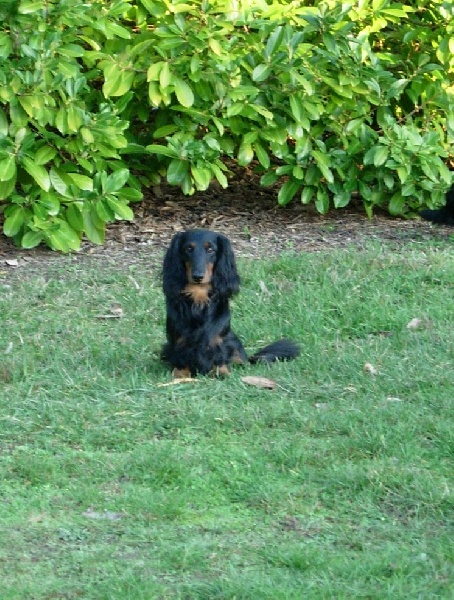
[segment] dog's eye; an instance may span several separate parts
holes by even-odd
[[[188,254],[191,254],[193,252],[194,248],[192,246],[188,246],[185,248],[185,252]]]
[[[214,253],[214,249],[212,247],[208,247],[206,250],[206,251],[208,254],[212,254]]]

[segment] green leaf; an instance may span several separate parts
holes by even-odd
[[[373,164],[376,152],[377,152],[377,147],[375,146],[366,151],[364,155],[363,160],[363,164],[366,165]]]
[[[16,183],[16,178],[14,178],[7,181],[3,182],[0,181],[0,199],[5,199],[10,196],[10,194],[14,191]]]
[[[303,181],[305,176],[305,172],[303,169],[300,165],[295,165],[293,168],[292,172],[292,176],[296,179]]]
[[[10,119],[12,123],[18,128],[26,127],[28,124],[28,117],[26,113],[23,109],[18,102],[12,101],[9,107],[10,115]]]
[[[221,137],[224,135],[224,130],[225,132],[224,126],[220,119],[217,118],[213,116],[211,116],[211,118],[218,131],[218,132]]]
[[[57,112],[57,114],[55,120],[55,124],[58,130],[63,134],[67,134],[69,131],[68,132],[67,117],[67,112],[65,108],[61,107]]]
[[[31,249],[39,245],[44,239],[44,235],[42,231],[28,231],[22,238],[20,242],[21,247],[25,249]]]
[[[243,111],[244,107],[243,103],[237,102],[239,103],[234,103],[227,107],[227,116],[230,117],[235,116],[239,114]]]
[[[246,144],[250,144],[254,143],[257,140],[259,132],[256,130],[252,130],[254,131],[248,131],[243,137],[243,142]]]
[[[302,103],[305,113],[308,113],[309,117],[314,120],[318,120],[320,117],[323,107],[319,104],[315,103],[312,103],[306,100],[305,99]]]
[[[82,213],[79,207],[76,203],[72,203],[68,205],[66,212],[66,218],[70,226],[77,232],[82,232],[84,228],[84,224],[83,220]]]
[[[160,73],[164,64],[166,64],[162,61],[161,61],[154,63],[148,68],[147,73],[147,82],[154,81],[159,81]]]
[[[62,60],[60,60],[58,64],[58,70],[66,79],[73,78],[73,79],[77,78],[80,72],[79,67],[77,63],[72,63]]]
[[[222,170],[219,166],[213,163],[211,166],[211,168],[217,180],[225,190],[228,186],[228,180],[226,176]]]
[[[157,107],[161,104],[162,100],[162,95],[160,91],[160,89],[157,83],[155,82],[150,82],[148,88],[148,94],[150,101],[153,106]]]
[[[52,216],[56,216],[60,211],[60,202],[57,196],[54,192],[43,192],[40,197],[39,204],[44,207],[47,213]]]
[[[128,169],[124,168],[113,173],[107,177],[106,185],[103,188],[104,193],[109,194],[119,191],[126,183],[128,181],[130,174]]]
[[[322,189],[318,189],[315,204],[317,211],[321,214],[325,214],[328,212],[329,206],[329,196],[326,190]]]
[[[111,222],[115,220],[115,213],[113,209],[109,205],[105,198],[100,198],[94,203],[95,211],[98,216],[103,222],[107,223]]]
[[[93,191],[93,182],[91,178],[87,176],[76,173],[68,173],[67,175],[72,181],[80,190],[89,191]]]
[[[110,96],[113,97],[117,97],[125,95],[131,88],[134,82],[135,76],[134,71],[130,70],[123,70],[121,74],[120,79],[118,85],[115,89],[111,91]]]
[[[283,39],[284,35],[284,28],[281,26],[277,26],[273,33],[269,37],[264,52],[264,56],[268,59],[274,54],[276,50],[280,45]]]
[[[142,54],[152,45],[153,45],[154,41],[153,39],[149,39],[138,43],[129,51],[129,58],[132,58]]]
[[[8,216],[5,220],[3,226],[3,230],[4,234],[8,237],[12,237],[16,235],[20,230],[24,223],[25,217],[25,213],[23,207],[19,206],[15,206]]]
[[[249,108],[254,110],[256,112],[264,117],[268,120],[271,121],[274,119],[274,115],[271,111],[260,105],[256,104],[251,104],[250,103]]]
[[[252,161],[254,156],[254,152],[252,146],[252,144],[243,142],[240,145],[238,152],[238,161],[239,165],[244,166],[248,165]]]
[[[53,187],[57,192],[64,196],[67,194],[67,184],[64,179],[68,176],[62,171],[53,167],[50,170],[50,180]]]
[[[164,62],[161,69],[159,79],[160,84],[161,88],[167,88],[170,84],[172,80],[169,64],[168,62]]]
[[[121,96],[128,92],[134,80],[135,75],[133,70],[127,70],[120,67],[116,62],[109,62],[103,72],[105,81],[103,85],[103,92],[106,97]]]
[[[95,140],[94,136],[92,132],[89,128],[85,127],[81,127],[80,132],[79,132],[85,144],[93,144]]]
[[[104,79],[104,83],[102,87],[103,93],[105,97],[110,97],[115,89],[119,86],[121,77],[121,71],[119,66],[114,62],[109,62],[105,67],[103,71]]]
[[[290,106],[292,114],[296,122],[298,122],[298,123],[302,121],[305,115],[304,116],[304,111],[302,103],[299,97],[292,95],[290,98]]]
[[[347,190],[345,190],[340,193],[334,195],[333,200],[335,208],[342,208],[348,205],[351,199],[351,193]]]
[[[103,222],[99,218],[96,214],[95,211],[88,208],[84,208],[82,212],[83,218],[84,230],[89,240],[94,243],[99,244],[103,244],[105,235],[105,225],[101,226],[98,224]]]
[[[405,204],[405,199],[400,192],[396,192],[392,197],[388,205],[388,209],[391,215],[396,216],[402,214],[403,208]]]
[[[128,202],[137,202],[142,200],[143,199],[143,195],[141,191],[133,188],[127,187],[128,188],[124,188],[119,192],[118,197],[121,199],[123,199]]]
[[[208,44],[213,53],[217,56],[222,56],[223,50],[222,52],[222,47],[218,40],[214,39],[215,38],[211,38],[208,40]]]
[[[188,173],[188,162],[175,158],[169,163],[166,176],[168,181],[171,185],[177,185],[182,183]]]
[[[5,113],[0,107],[0,136],[6,136],[8,133],[8,121]]]
[[[27,95],[17,97],[20,104],[29,117],[33,118],[35,116],[36,110],[36,97]]]
[[[358,182],[358,186],[359,192],[363,200],[363,202],[370,202],[372,197],[372,192],[371,188],[362,181],[361,180]]]
[[[177,158],[178,154],[176,150],[167,146],[164,146],[152,144],[145,147],[150,153],[160,155],[166,156],[172,158]]]
[[[295,78],[302,86],[307,95],[310,96],[314,93],[314,87],[312,83],[306,78],[300,74],[298,73],[293,73],[293,74]]]
[[[194,13],[194,5],[182,3],[183,2],[178,2],[173,5],[173,12],[176,14],[188,12],[192,13],[193,11]]]
[[[451,172],[447,167],[444,162],[440,161],[438,163],[438,168],[440,175],[443,180],[447,185],[451,185],[452,183],[452,179]]]
[[[29,14],[41,11],[44,7],[45,1],[43,0],[22,0],[19,4],[18,12],[22,14]]]
[[[301,182],[297,180],[293,179],[289,179],[280,189],[278,193],[278,203],[283,206],[290,202],[301,187]]]
[[[324,177],[328,183],[334,183],[334,177],[331,171],[330,166],[330,160],[329,156],[321,152],[322,151],[312,150],[311,153]]]
[[[117,219],[130,220],[134,220],[134,214],[131,208],[126,204],[117,198],[113,196],[107,196],[106,200],[109,206],[114,212]]]
[[[190,86],[186,82],[181,79],[174,76],[172,79],[172,83],[174,84],[175,88],[175,93],[180,104],[187,108],[191,107],[194,103],[194,95]]]
[[[47,163],[53,159],[57,155],[57,151],[52,146],[46,145],[38,149],[35,154],[34,159],[37,165],[43,165]]]
[[[346,133],[354,133],[358,131],[362,126],[364,122],[364,117],[359,117],[361,118],[355,118],[349,121],[346,126],[345,129]]]
[[[384,164],[386,161],[388,157],[389,153],[389,148],[385,146],[379,146],[376,151],[373,160],[374,166],[378,167]]]
[[[58,47],[58,53],[68,57],[75,58],[84,56],[85,51],[83,47],[77,44],[70,43],[63,46]]]
[[[270,158],[267,152],[261,144],[257,141],[254,144],[254,149],[257,156],[257,158],[259,162],[265,169],[269,168],[271,163]]]
[[[0,161],[0,181],[8,181],[16,177],[16,163],[14,155],[9,155],[8,157]]]
[[[260,184],[264,187],[267,187],[272,185],[278,180],[278,176],[275,171],[269,171],[262,176],[260,180]]]
[[[210,169],[203,167],[197,167],[191,166],[191,173],[197,185],[197,190],[205,190],[209,187],[212,177],[212,173]]]
[[[169,124],[161,127],[160,127],[153,132],[153,138],[155,139],[164,138],[170,135],[171,135],[180,129],[180,127],[176,124]]]
[[[301,203],[305,205],[310,203],[313,197],[315,192],[314,188],[313,188],[309,186],[305,186],[302,191],[301,194]]]
[[[115,22],[116,21],[109,20],[106,25],[107,28],[110,32],[114,34],[114,36],[123,39],[129,39],[131,38],[131,34],[129,30]]]
[[[83,123],[83,119],[80,110],[72,104],[68,106],[66,115],[67,119],[67,125],[70,132],[76,133],[80,128]]]
[[[49,174],[44,167],[36,164],[33,160],[28,157],[24,156],[22,159],[22,165],[24,168],[35,181],[44,191],[49,191],[51,184]]]
[[[403,184],[407,181],[409,174],[409,170],[407,167],[403,166],[399,166],[397,169],[397,171],[401,184]]]
[[[399,96],[408,83],[408,79],[400,79],[402,80],[395,81],[389,88],[386,95],[388,99],[390,99]]]
[[[252,73],[252,80],[256,82],[261,82],[267,79],[271,73],[271,69],[269,65],[263,64],[258,64],[254,69]]]
[[[66,253],[72,250],[78,250],[80,247],[80,238],[77,233],[73,230],[67,222],[60,219],[58,221],[59,226],[58,229],[52,229],[45,232],[44,237],[52,248]]]
[[[191,195],[194,193],[195,189],[192,182],[192,178],[190,176],[187,172],[181,183],[181,189],[184,195]]]

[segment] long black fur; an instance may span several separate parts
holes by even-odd
[[[446,195],[446,204],[439,209],[434,210],[428,209],[421,211],[420,214],[424,219],[431,221],[438,224],[454,225],[454,184],[448,191]]]
[[[164,257],[163,270],[163,287],[166,303],[166,330],[167,342],[162,349],[162,359],[170,364],[176,377],[210,373],[227,374],[231,363],[241,363],[262,361],[269,362],[292,359],[299,355],[299,346],[290,340],[283,339],[269,345],[248,358],[241,342],[230,327],[229,299],[240,290],[240,281],[231,244],[225,236],[208,230],[198,229],[179,233],[174,236]]]

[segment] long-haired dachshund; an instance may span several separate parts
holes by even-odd
[[[198,229],[179,233],[174,236],[164,258],[163,269],[163,289],[166,301],[166,328],[167,342],[162,349],[162,359],[171,364],[174,378],[193,376],[197,373],[204,374],[228,375],[230,364],[262,361],[269,362],[292,359],[299,355],[299,347],[292,341],[285,339],[272,343],[248,358],[241,342],[230,327],[229,299],[239,291],[240,280],[230,242],[225,236],[208,230]]]

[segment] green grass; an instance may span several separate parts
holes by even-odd
[[[133,267],[67,258],[33,275],[24,270],[0,280],[0,562],[1,600],[82,599],[92,600],[209,599],[452,599],[454,595],[453,456],[454,334],[453,321],[454,265],[452,244],[409,246],[398,251],[377,245],[368,249],[287,256],[275,261],[240,260],[244,288],[233,306],[233,326],[251,351],[284,334],[302,342],[302,356],[292,363],[238,368],[226,381],[199,377],[194,383],[163,386],[171,377],[158,360],[164,327],[164,311],[157,270],[140,260]],[[279,384],[275,391],[247,387],[240,378],[243,373],[269,376]],[[114,302],[122,305],[123,318],[105,318]],[[415,317],[423,320],[422,327],[410,330],[406,325]],[[363,370],[369,362],[379,371],[375,376]]]

